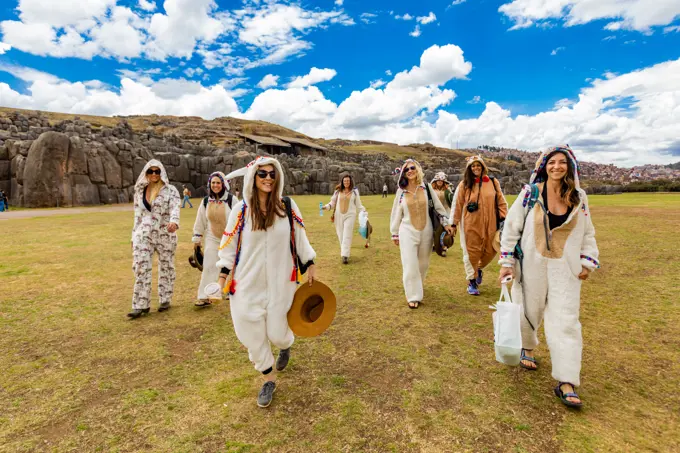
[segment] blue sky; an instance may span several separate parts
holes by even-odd
[[[424,142],[471,147],[490,144],[533,150],[568,141],[584,159],[626,165],[680,161],[680,2],[667,0],[632,0],[624,5],[616,0],[540,0],[314,1],[258,0],[3,0],[0,7],[0,105],[91,114],[190,114],[211,118],[228,115],[276,122],[316,137],[368,138],[401,143]]]

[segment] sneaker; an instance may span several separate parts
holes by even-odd
[[[470,280],[469,284],[468,285],[467,291],[469,295],[478,296],[480,295],[480,292],[477,286],[477,284],[475,280]]]
[[[343,255],[342,259],[342,263],[344,264],[348,264],[349,260],[348,261],[348,257],[344,257]]]
[[[162,303],[159,305],[158,312],[163,312],[169,310],[170,308],[171,307],[169,302],[165,302],[167,303]]]
[[[275,391],[276,385],[274,381],[266,381],[262,387],[258,395],[257,401],[257,405],[262,408],[268,407],[271,403],[273,398],[273,394]]]
[[[482,269],[478,269],[478,274],[476,278],[476,282],[477,286],[481,285],[483,280],[483,273]]]
[[[276,361],[276,370],[279,371],[283,371],[286,367],[289,361],[290,357],[290,348],[286,348],[288,349],[281,349],[279,353],[278,357]]]

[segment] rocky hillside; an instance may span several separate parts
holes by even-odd
[[[362,193],[378,193],[386,182],[393,193],[396,189],[396,178],[391,174],[405,157],[414,157],[423,163],[428,180],[437,171],[444,171],[452,182],[458,181],[464,165],[464,160],[470,153],[422,144],[405,146],[373,141],[316,140],[280,126],[264,122],[225,118],[208,121],[193,117],[148,116],[110,117],[81,116],[0,108],[0,188],[9,196],[11,205],[30,207],[71,206],[129,202],[133,196],[133,185],[144,164],[153,157],[163,162],[173,185],[180,188],[185,184],[195,196],[204,196],[208,174],[217,170],[227,173],[242,166],[264,151],[241,135],[306,139],[324,149],[308,148],[299,155],[278,154],[286,173],[285,192],[289,194],[330,194],[342,174],[352,173]],[[499,157],[489,159],[489,163],[507,193],[516,193],[529,175],[526,165]]]

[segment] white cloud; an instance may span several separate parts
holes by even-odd
[[[569,107],[573,105],[574,105],[574,101],[571,100],[567,98],[565,98],[558,100],[555,104],[554,109],[557,110],[564,107]]]
[[[296,77],[285,86],[288,88],[302,88],[333,79],[337,74],[336,70],[327,68],[321,69],[313,67],[307,75]]]
[[[558,47],[554,49],[553,49],[551,53],[552,57],[553,56],[557,55],[558,52],[565,50],[565,47]]]
[[[381,79],[378,79],[370,82],[370,87],[376,89],[381,87],[385,85],[387,83]]]
[[[469,104],[479,104],[481,101],[481,97],[479,96],[475,96],[470,100],[466,102]]]
[[[612,31],[622,29],[642,31],[649,31],[651,27],[669,25],[680,13],[680,3],[676,0],[629,0],[625,1],[617,0],[514,0],[501,6],[498,10],[512,20],[515,25],[510,29],[518,29],[540,24],[544,21],[555,20],[563,20],[566,27],[583,24],[596,20],[609,19],[615,21],[609,23],[605,28]]]
[[[421,34],[420,25],[416,25],[413,31],[409,33],[410,36],[415,37],[419,37]]]
[[[399,15],[393,16],[396,18],[394,19],[408,21],[413,20],[414,17],[407,13],[403,15]]]
[[[465,61],[463,50],[458,45],[449,44],[444,46],[439,46],[435,45],[425,50],[421,56],[419,66],[414,66],[411,70],[398,73],[390,83],[389,85],[400,88],[405,88],[422,87],[434,85],[442,85],[453,79],[465,79],[472,69],[472,63]]]
[[[202,75],[204,71],[202,68],[198,67],[194,68],[195,67],[190,67],[184,70],[184,74],[188,76],[189,78],[193,78],[195,76],[200,76]]]
[[[388,76],[392,76],[392,71],[388,69],[388,70],[385,71],[385,74]]]
[[[345,0],[335,0],[335,5],[340,6],[342,6],[344,1]]]
[[[6,44],[0,41],[0,55],[2,55],[12,49],[12,46],[8,44]]]
[[[449,6],[453,6],[461,4],[466,2],[466,0],[453,0],[452,4]]]
[[[433,22],[437,19],[435,14],[433,12],[429,12],[428,16],[420,16],[416,18],[417,22],[418,22],[423,25],[425,25]]]
[[[678,26],[669,26],[664,28],[664,33],[679,32],[680,32],[680,25],[676,25]]]
[[[278,82],[279,76],[271,74],[267,74],[267,75],[263,77],[261,81],[256,85],[258,88],[265,89],[272,87],[278,86]]]
[[[152,12],[156,10],[157,6],[155,2],[155,0],[138,0],[138,7],[148,12]]]
[[[165,79],[149,84],[123,77],[118,88],[108,89],[105,84],[98,81],[80,82],[68,82],[46,74],[26,68],[0,66],[0,71],[10,72],[29,82],[28,94],[22,94],[13,90],[5,83],[0,83],[0,95],[3,105],[11,107],[72,113],[102,115],[122,115],[145,114],[189,115],[210,118],[238,114],[238,107],[232,96],[220,85],[205,87],[198,83],[181,79]]]
[[[360,19],[363,23],[368,24],[370,24],[375,23],[374,18],[377,17],[377,14],[369,13],[363,13],[360,15]]]
[[[616,38],[616,36],[612,35],[608,36],[607,36],[601,40],[606,41],[615,40]]]

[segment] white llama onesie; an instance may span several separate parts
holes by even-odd
[[[537,330],[543,320],[545,321],[545,334],[551,356],[553,379],[578,386],[580,382],[582,347],[581,325],[579,319],[581,281],[578,276],[583,266],[591,270],[599,268],[597,244],[586,193],[579,186],[577,161],[570,149],[561,147],[542,152],[530,181],[538,185],[540,197],[532,209],[528,211],[528,201],[531,193],[530,186],[525,186],[508,212],[502,235],[500,266],[514,267],[514,280],[511,293],[514,302],[523,304],[524,314],[522,318],[522,346],[526,349],[533,349],[538,345]],[[549,158],[558,149],[563,150],[574,172],[580,203],[574,207],[564,224],[550,231],[541,193],[545,183],[537,177]],[[516,243],[519,239],[524,256],[521,264],[511,256]]]
[[[334,224],[336,229],[336,233],[341,246],[341,256],[349,258],[353,236],[353,230],[357,215],[359,211],[366,211],[361,202],[358,189],[354,188],[347,197],[341,190],[336,190],[332,197],[330,202],[323,208],[331,211],[335,210]],[[342,209],[346,209],[344,213]]]

